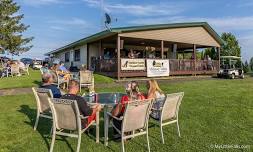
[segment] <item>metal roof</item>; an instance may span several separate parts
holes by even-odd
[[[154,30],[162,29],[175,28],[197,27],[201,27],[200,26],[206,29],[209,34],[220,44],[222,44],[224,43],[222,39],[220,37],[207,22],[189,22],[187,23],[181,23],[163,24],[148,25],[138,26],[133,26],[125,27],[113,28],[110,30],[106,30],[87,37],[74,42],[62,47],[47,53],[44,55],[49,55],[53,53],[59,52],[64,50],[70,48],[80,45],[92,42],[120,33],[133,32],[137,31]]]

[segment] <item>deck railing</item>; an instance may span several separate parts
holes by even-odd
[[[180,74],[181,71],[183,75],[184,73],[185,72],[190,73],[192,70],[192,72],[196,71],[198,72],[205,71],[212,71],[216,72],[219,68],[219,62],[216,60],[196,60],[196,63],[194,60],[188,59],[169,59],[170,69],[171,73],[175,72]],[[97,72],[117,72],[117,59],[100,59],[96,61],[96,65],[95,70]],[[143,71],[146,72],[146,71],[147,70]],[[132,71],[127,71],[130,72]],[[136,72],[135,70],[134,72]]]

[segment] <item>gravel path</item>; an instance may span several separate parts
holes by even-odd
[[[186,77],[177,77],[166,79],[162,79],[156,80],[160,83],[180,83],[188,81],[195,81],[204,80],[208,80],[217,79],[210,76],[188,76]],[[140,82],[138,83],[143,84],[149,79],[145,78],[142,78],[138,79],[127,79],[119,81],[116,83],[108,83],[96,84],[96,88],[106,88],[115,87],[124,86],[124,85],[126,82],[134,80]],[[27,94],[31,94],[32,92],[31,88],[15,88],[11,89],[0,89],[0,96],[14,95]]]

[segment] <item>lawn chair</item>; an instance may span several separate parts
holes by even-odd
[[[55,84],[59,87],[57,88],[60,88],[60,85],[64,83],[66,83],[67,86],[66,87],[68,90],[68,86],[69,80],[67,80],[62,77],[57,73],[59,72],[51,71],[53,73],[51,73],[54,79],[54,80],[57,80],[53,83]],[[55,78],[56,76],[56,79]]]
[[[20,76],[20,74],[19,67],[17,66],[11,66],[10,70],[10,74],[13,78],[14,75]]]
[[[93,73],[90,71],[80,71],[80,82],[79,80],[80,84],[80,91],[81,93],[81,88],[83,87],[87,87],[89,88],[89,92],[94,86],[94,80]]]
[[[85,131],[92,125],[96,124],[97,125],[95,121],[93,121],[88,125],[84,128],[82,128],[81,121],[82,120],[87,120],[88,116],[86,117],[81,116],[79,110],[76,100],[60,99],[52,99],[48,98],[53,117],[53,131],[52,140],[50,148],[50,152],[53,152],[53,149],[55,141],[56,135],[79,138],[78,139],[77,150],[75,151],[79,152],[80,148],[81,138],[81,134]],[[70,131],[76,131],[79,133],[77,134],[76,134],[64,132],[65,130]],[[96,132],[97,134],[99,130],[99,128],[95,128],[98,129]],[[99,117],[99,115],[96,116]]]
[[[40,88],[35,88],[33,87],[32,89],[36,100],[37,106],[37,114],[35,123],[34,128],[34,130],[36,130],[38,125],[39,119],[41,117],[49,119],[52,119],[51,113],[48,101],[49,96],[51,98],[53,97],[52,93],[50,89]]]
[[[122,121],[121,130],[120,130],[115,126],[112,123],[112,127],[121,135],[122,151],[123,152],[125,151],[124,144],[124,140],[138,136],[147,134],[146,135],[148,148],[148,151],[150,152],[149,140],[148,135],[148,124],[149,114],[152,104],[152,100],[151,99],[147,100],[142,100],[131,102],[128,103],[124,112],[123,117],[120,117],[120,118],[112,116],[112,114],[108,112],[107,113],[108,116],[106,122],[105,143],[106,147],[108,144],[107,140],[108,140],[109,119],[115,119],[119,121]],[[133,134],[128,135],[125,133],[129,133],[130,132]]]
[[[173,123],[177,123],[177,128],[179,137],[181,137],[180,133],[179,124],[178,118],[179,108],[181,104],[182,99],[184,95],[184,93],[182,92],[178,93],[168,94],[167,95],[166,99],[163,105],[160,109],[156,109],[152,108],[152,111],[159,111],[161,114],[159,119],[155,119],[153,120],[159,121],[160,130],[161,132],[162,142],[164,145],[163,127],[163,126],[168,125]]]
[[[30,64],[26,64],[24,68],[20,68],[20,72],[23,74],[25,74],[25,72],[28,76],[29,74],[29,68]]]

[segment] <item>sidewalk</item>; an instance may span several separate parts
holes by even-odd
[[[28,94],[32,93],[32,89],[30,88],[14,88],[12,89],[0,89],[0,96],[16,95],[24,94]]]

